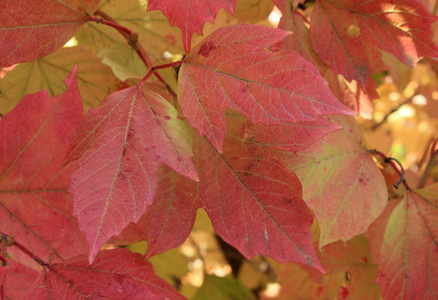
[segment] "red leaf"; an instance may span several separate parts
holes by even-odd
[[[217,30],[190,52],[180,70],[179,91],[179,99],[183,113],[187,117],[191,124],[201,135],[205,135],[215,148],[221,151],[226,129],[224,110],[230,108],[242,114],[255,123],[262,123],[268,125],[279,125],[285,122],[315,121],[319,115],[336,114],[354,114],[336,99],[327,87],[327,83],[319,74],[315,67],[301,57],[297,52],[284,52],[269,53],[262,49],[281,40],[288,34],[284,31],[259,26],[239,24]]]
[[[243,117],[235,114],[227,114],[227,120],[229,127],[223,154],[219,154],[205,138],[197,137],[195,156],[200,182],[195,183],[165,167],[160,174],[159,188],[153,203],[142,221],[142,227],[148,239],[148,257],[180,245],[188,236],[192,227],[196,210],[202,206],[209,215],[217,234],[248,258],[258,255],[267,255],[281,262],[294,261],[310,265],[318,270],[322,270],[316,258],[312,242],[310,228],[313,218],[309,210],[301,198],[301,186],[295,175],[283,167],[266,149],[276,146],[291,148],[293,144],[272,145],[264,147],[256,141],[270,140],[269,133],[280,138],[286,130],[280,126],[253,125]],[[263,132],[264,128],[271,131]]]
[[[25,267],[25,266],[16,262],[9,260],[8,265],[9,269],[6,277],[6,281],[5,290],[7,299],[25,299],[32,285],[38,278],[39,272],[33,269]]]
[[[0,3],[1,8],[0,17],[0,66],[9,66],[16,63],[32,61],[37,58],[48,54],[63,46],[76,32],[79,28],[89,20],[89,15],[92,15],[97,8],[100,0],[72,0],[67,3],[55,0],[16,0],[12,1],[2,0]]]
[[[188,54],[191,46],[191,40],[193,33],[202,34],[202,30],[206,22],[214,23],[217,12],[222,8],[223,8],[233,14],[235,5],[237,0],[173,0],[169,1],[155,0],[148,0],[148,11],[153,10],[161,10],[163,13],[169,20],[172,25],[179,27],[182,31],[184,48]]]
[[[74,170],[74,165],[63,169],[63,161],[71,142],[75,129],[82,117],[82,102],[76,82],[77,67],[75,67],[65,81],[67,88],[64,94],[51,98],[46,91],[26,96],[17,106],[14,110],[4,116],[0,123],[0,154],[0,231],[11,235],[22,244],[36,255],[46,260],[53,260],[57,261],[87,252],[86,245],[82,235],[79,231],[75,219],[71,217],[72,207],[71,197],[68,193],[68,177]],[[16,259],[15,251],[11,249],[7,252]]]
[[[152,89],[159,89],[152,84],[142,88],[134,87],[116,92],[105,98],[99,106],[91,110],[82,121],[68,158],[69,161],[81,158],[78,171],[71,176],[70,190],[74,194],[75,214],[78,218],[80,227],[85,233],[90,249],[90,263],[105,242],[112,236],[120,233],[131,222],[137,222],[152,202],[156,190],[157,170],[160,163],[164,163],[180,173],[194,180],[198,179],[195,169],[191,160],[191,144],[185,123],[178,117],[177,110]]]
[[[312,214],[302,199],[300,183],[296,175],[288,170],[267,152],[259,147],[255,147],[242,136],[230,136],[225,139],[224,151],[221,155],[207,139],[199,137],[197,141],[197,163],[200,180],[200,196],[203,201],[203,205],[211,220],[216,233],[245,256],[249,259],[257,255],[266,255],[280,262],[297,262],[309,265],[318,270],[324,272],[316,257],[312,243],[310,228],[313,220]],[[236,125],[231,121],[230,127]]]
[[[422,56],[429,57],[438,56],[438,49],[432,41],[433,33],[431,29],[431,24],[438,19],[432,15],[415,0],[401,0],[397,1],[385,0],[373,0],[369,1],[353,0],[348,1],[340,0],[317,0],[312,15],[310,27],[311,41],[314,49],[319,56],[335,73],[344,75],[348,81],[355,80],[366,86],[373,70],[372,65],[376,46],[383,50],[394,54],[404,63],[413,67]]]
[[[374,258],[378,265],[378,275],[376,280],[381,286],[384,299],[433,299],[438,297],[438,228],[437,224],[438,216],[438,185],[436,184],[421,190],[408,190],[403,199],[391,201],[392,203],[371,227],[368,236],[371,242]]]
[[[180,295],[169,284],[155,274],[152,265],[148,262],[143,260],[141,255],[133,253],[125,249],[116,249],[114,250],[100,252],[96,257],[95,262],[90,267],[86,256],[81,256],[59,264],[46,265],[40,275],[38,282],[36,282],[27,297],[29,299],[95,299],[99,298],[108,299],[185,299]]]

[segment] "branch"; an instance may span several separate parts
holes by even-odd
[[[395,170],[398,173],[400,177],[398,182],[393,186],[397,189],[398,189],[399,185],[403,183],[404,187],[405,185],[406,190],[410,190],[410,188],[406,182],[404,169],[400,162],[396,159],[391,157],[387,157],[386,155],[379,151],[375,149],[373,150],[369,150],[370,153],[379,156],[385,163],[390,165],[394,171]],[[398,164],[399,168],[393,163],[395,162]]]
[[[423,188],[425,184],[430,172],[436,165],[438,161],[438,148],[437,150],[433,150],[435,148],[433,147],[432,149],[433,152],[429,160],[425,170],[419,182],[417,187],[418,189]],[[436,145],[435,142],[433,146],[437,146]]]
[[[389,116],[398,110],[404,105],[410,103],[415,95],[402,102],[398,107],[397,107],[393,109],[386,115],[384,117],[381,121],[375,124],[369,129],[374,130],[375,130],[383,124],[387,120]]]

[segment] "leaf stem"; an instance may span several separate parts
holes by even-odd
[[[405,174],[404,169],[400,162],[396,159],[391,157],[387,157],[386,155],[379,151],[375,149],[373,150],[369,150],[370,153],[379,156],[384,162],[388,164],[399,174],[400,177],[399,181],[393,186],[397,189],[402,182],[403,184],[407,190],[410,190],[410,188],[407,184],[405,178]],[[393,163],[395,162],[398,164],[399,168]]]
[[[97,9],[94,16],[90,16],[90,20],[112,27],[116,29],[127,39],[128,43],[136,52],[139,57],[143,62],[147,68],[149,68],[153,75],[160,81],[164,84],[173,97],[177,97],[176,93],[173,90],[170,86],[165,80],[157,71],[157,70],[179,65],[183,63],[179,61],[174,63],[166,64],[154,67],[152,61],[143,47],[138,41],[138,34],[123,26],[119,24],[110,16],[101,10]],[[141,87],[147,80],[151,75],[149,71],[139,84]]]

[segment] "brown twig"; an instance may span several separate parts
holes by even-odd
[[[380,157],[383,161],[384,162],[388,164],[398,173],[400,177],[398,182],[393,187],[398,188],[400,184],[404,183],[403,184],[408,191],[410,188],[406,182],[404,169],[400,162],[396,159],[391,157],[387,157],[386,155],[379,151],[375,149],[373,150],[369,150],[370,153]],[[393,163],[395,162],[398,164],[399,168]]]
[[[104,12],[98,9],[93,16],[90,16],[90,20],[99,23],[115,28],[118,32],[122,34],[128,42],[128,43],[136,52],[139,57],[156,78],[163,83],[171,94],[175,97],[177,96],[175,92],[165,80],[157,71],[159,68],[153,66],[152,61],[143,47],[138,41],[138,34],[123,26],[119,24],[110,16]],[[142,80],[140,86],[145,83],[147,79],[152,75],[148,73]],[[173,64],[160,65],[162,66],[171,67]]]

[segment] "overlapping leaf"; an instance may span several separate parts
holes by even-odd
[[[311,18],[310,30],[312,46],[319,56],[335,73],[344,75],[347,80],[355,80],[366,86],[373,71],[372,63],[375,58],[375,46],[387,52],[394,53],[403,63],[414,66],[421,57],[438,57],[438,49],[432,41],[433,33],[430,26],[436,19],[418,1],[412,0],[391,1],[387,0],[374,0],[365,2],[360,0],[345,1],[341,0],[317,0]]]
[[[185,124],[179,117],[176,110],[161,96],[153,91],[161,92],[163,88],[148,84],[147,87],[135,87],[115,92],[104,99],[101,105],[90,111],[82,121],[68,158],[69,161],[81,158],[78,171],[71,176],[70,191],[74,194],[75,214],[79,220],[80,227],[85,233],[90,249],[90,262],[105,242],[112,236],[120,233],[131,222],[137,222],[146,211],[147,206],[151,204],[156,190],[158,165],[163,162],[178,172],[194,180],[198,178],[191,159],[191,145]]]
[[[142,222],[149,244],[148,257],[179,245],[188,237],[196,210],[200,207],[204,208],[211,220],[216,233],[248,258],[263,254],[282,262],[295,261],[322,270],[317,260],[313,249],[310,228],[313,219],[309,210],[301,198],[301,186],[296,176],[281,165],[268,150],[274,147],[282,147],[290,149],[294,147],[294,140],[289,144],[269,145],[272,138],[269,134],[279,136],[286,131],[280,126],[273,126],[278,130],[263,132],[264,125],[254,125],[243,117],[235,114],[228,114],[229,135],[225,141],[224,153],[220,154],[204,137],[197,137],[195,143],[195,163],[200,179],[199,183],[186,179],[167,168],[161,174],[160,189]],[[268,145],[263,147],[260,141]],[[176,226],[177,221],[180,225]]]
[[[333,96],[324,80],[313,65],[303,59],[297,52],[284,52],[269,53],[263,49],[283,39],[288,33],[284,31],[260,26],[239,24],[217,30],[190,52],[180,70],[179,89],[179,100],[183,112],[193,126],[201,135],[205,135],[209,140],[221,152],[226,129],[224,111],[227,107],[241,113],[255,123],[263,123],[269,125],[277,125],[288,122],[315,121],[319,115],[334,114],[353,114]]]
[[[81,45],[80,47],[63,48],[47,56],[38,59],[29,63],[24,63],[17,66],[11,71],[6,73],[6,76],[0,80],[0,113],[4,114],[12,110],[26,94],[34,93],[44,89],[48,91],[50,96],[54,96],[65,91],[65,87],[62,83],[62,79],[68,75],[73,66],[78,65],[78,85],[82,98],[85,113],[92,107],[96,106],[110,91],[114,91],[117,83],[119,82],[108,67],[102,64],[100,60],[91,52]]]
[[[282,287],[279,299],[355,299],[361,300],[368,299],[372,300],[381,298],[380,291],[380,286],[374,282],[377,271],[377,265],[372,263],[371,255],[367,241],[364,236],[360,236],[346,243],[339,242],[329,245],[321,252],[317,253],[320,260],[329,275],[322,276],[309,268],[300,268],[294,264],[288,264],[279,275],[279,281],[282,285]]]
[[[205,0],[201,1],[191,0],[175,0],[169,1],[153,0],[149,0],[148,6],[148,10],[161,10],[163,13],[169,20],[171,24],[180,28],[181,28],[184,47],[187,53],[189,53],[191,44],[191,40],[193,33],[202,34],[202,30],[205,23],[208,22],[214,23],[215,18],[218,11],[223,8],[233,14],[234,9],[237,0]]]
[[[2,8],[0,14],[0,66],[9,66],[13,64],[32,61],[37,58],[48,54],[63,46],[76,33],[79,28],[89,20],[89,15],[93,14],[101,0],[73,0],[66,2],[54,0],[18,0],[14,1],[2,0],[0,4]]]
[[[344,126],[344,130],[330,134],[323,138],[306,149],[295,153],[291,152],[278,152],[276,156],[298,175],[303,186],[303,197],[307,204],[312,208],[321,228],[320,247],[336,241],[340,239],[345,241],[366,231],[368,227],[382,212],[387,202],[387,190],[382,176],[369,153],[363,146],[363,138],[360,130],[352,118],[342,117],[329,117],[333,121]]]
[[[9,269],[6,276],[6,280],[5,289],[6,299],[25,299],[32,285],[38,278],[40,272],[30,268],[26,267],[23,265],[9,259],[8,264]],[[3,269],[4,267],[0,268]]]
[[[139,35],[139,41],[153,62],[163,58],[163,52],[168,51],[173,54],[184,53],[181,38],[181,31],[177,28],[171,26],[167,18],[160,11],[146,12],[147,1],[133,0],[125,0],[121,1],[111,0],[102,0],[98,8],[109,15],[119,24],[128,28]],[[86,45],[97,54],[104,48],[111,47],[114,43],[119,42],[127,43],[125,38],[113,28],[92,22],[88,22],[78,32],[75,36],[80,44]]]
[[[143,260],[141,255],[133,253],[126,249],[116,249],[114,250],[100,252],[91,266],[89,264],[86,256],[81,256],[59,264],[46,265],[40,275],[39,279],[27,296],[28,299],[78,299],[82,298],[87,299],[94,299],[98,298],[111,299],[185,299],[180,295],[169,284],[155,274],[152,265],[148,262]]]
[[[403,199],[391,201],[392,203],[372,226],[368,235],[373,252],[374,258],[378,264],[378,273],[376,281],[381,284],[383,299],[432,299],[438,297],[438,200],[438,185],[435,184],[424,189],[407,191]]]
[[[87,252],[86,243],[77,226],[77,222],[71,215],[73,208],[71,197],[68,193],[68,176],[73,172],[74,164],[63,169],[63,161],[71,142],[75,129],[82,117],[82,107],[76,79],[77,69],[75,67],[65,81],[67,88],[64,94],[51,98],[46,91],[26,96],[14,110],[3,117],[0,124],[0,231],[10,235],[33,253],[43,259],[57,261]],[[13,248],[7,251],[15,260],[20,260]]]

